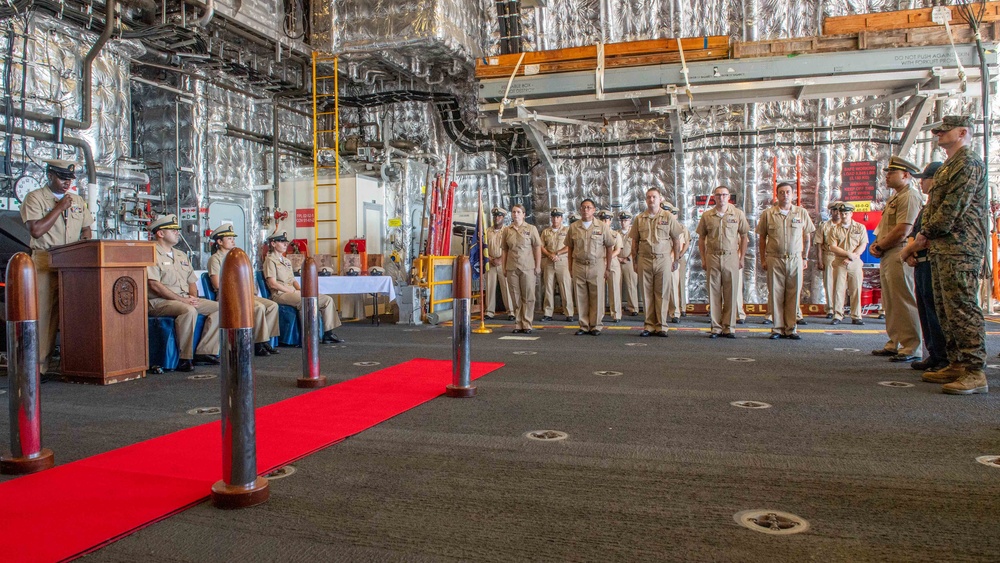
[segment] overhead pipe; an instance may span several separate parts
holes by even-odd
[[[57,142],[54,133],[48,133],[40,131],[29,130],[22,127],[14,127],[12,134],[30,137],[38,140],[77,147],[83,152],[87,173],[88,183],[95,186],[97,182],[97,172],[92,149],[88,143],[82,139],[75,137],[63,135],[61,141]]]

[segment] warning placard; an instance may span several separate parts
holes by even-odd
[[[862,201],[874,201],[876,196],[878,169],[876,161],[843,162],[842,171],[841,199],[845,201],[857,202]]]
[[[315,208],[301,208],[296,210],[295,214],[296,228],[310,228],[315,226]]]

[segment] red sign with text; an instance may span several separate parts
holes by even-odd
[[[315,226],[315,208],[304,208],[302,209],[296,209],[295,215],[296,225],[297,228],[310,228]]]
[[[841,201],[875,201],[878,172],[877,162],[872,161],[843,162],[842,170]]]

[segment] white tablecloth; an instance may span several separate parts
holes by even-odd
[[[318,276],[319,292],[323,294],[339,295],[356,294],[388,294],[388,301],[393,301],[397,298],[391,276],[367,276]],[[301,285],[301,278],[295,278]]]

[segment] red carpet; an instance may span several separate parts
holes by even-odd
[[[221,434],[219,422],[213,422],[132,445],[0,484],[0,559],[7,561],[59,561],[84,554],[208,498],[212,484],[221,479]],[[447,384],[451,382],[452,364],[448,361],[418,359],[256,409],[258,470],[262,474],[349,437],[443,394]],[[499,363],[472,363],[473,380],[503,366]]]

